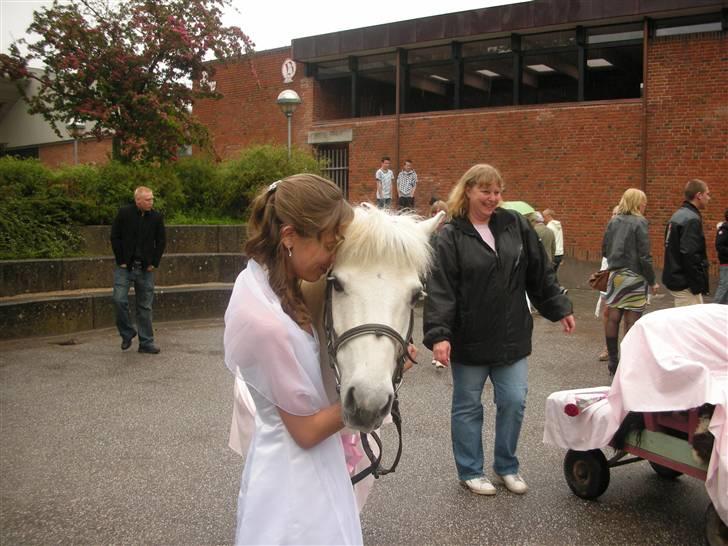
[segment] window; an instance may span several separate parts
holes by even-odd
[[[358,104],[355,108],[358,116],[364,117],[369,116],[389,115],[395,113],[395,104],[396,88],[395,84],[396,72],[396,57],[394,52],[376,55],[360,57],[357,60],[357,90]]]
[[[656,22],[655,35],[656,37],[696,33],[713,32],[722,30],[722,26],[720,13],[708,14],[686,18],[661,20]]]

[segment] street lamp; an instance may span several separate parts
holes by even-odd
[[[293,90],[284,90],[279,94],[276,102],[287,119],[288,131],[288,158],[290,161],[291,155],[291,119],[294,111],[301,102],[299,95]]]
[[[78,120],[72,118],[66,125],[66,128],[70,135],[73,137],[74,141],[73,153],[74,165],[78,164],[78,140],[85,130],[85,122]]]

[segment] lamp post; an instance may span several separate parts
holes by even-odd
[[[74,140],[73,153],[74,165],[78,165],[78,139],[83,133],[85,129],[85,122],[80,120],[72,119],[66,124],[66,128]]]
[[[278,96],[276,101],[284,115],[286,116],[288,129],[288,158],[290,161],[291,155],[291,119],[294,111],[301,102],[299,95],[293,90],[283,90]]]

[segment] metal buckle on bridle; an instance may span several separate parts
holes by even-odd
[[[335,376],[337,392],[340,393],[341,379],[337,357],[338,350],[343,344],[352,339],[364,335],[387,336],[398,344],[400,349],[393,378],[394,397],[390,414],[397,430],[399,439],[397,453],[391,466],[387,469],[381,465],[381,461],[383,449],[381,440],[376,432],[368,433],[360,433],[362,447],[370,462],[370,466],[355,475],[351,479],[353,486],[371,473],[375,478],[395,471],[401,456],[402,449],[401,416],[399,411],[398,392],[403,380],[404,364],[407,359],[412,360],[408,352],[408,343],[412,338],[412,333],[414,325],[414,310],[411,311],[407,334],[404,338],[395,330],[391,327],[383,324],[369,323],[356,326],[338,336],[333,325],[332,296],[334,277],[328,276],[327,281],[324,314],[324,328],[330,364]],[[369,443],[368,435],[371,435],[379,449],[379,455],[375,456]]]

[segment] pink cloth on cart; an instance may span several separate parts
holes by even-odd
[[[552,393],[547,400],[543,443],[581,451],[606,447],[629,411],[644,412],[678,411],[693,408],[708,402],[716,406],[709,428],[715,439],[705,485],[717,512],[724,522],[728,522],[728,305],[706,304],[657,311],[643,316],[631,329],[622,342],[620,364],[611,386],[563,391]],[[564,406],[578,394],[609,391],[608,397],[588,407],[576,417],[569,417],[564,412]]]

